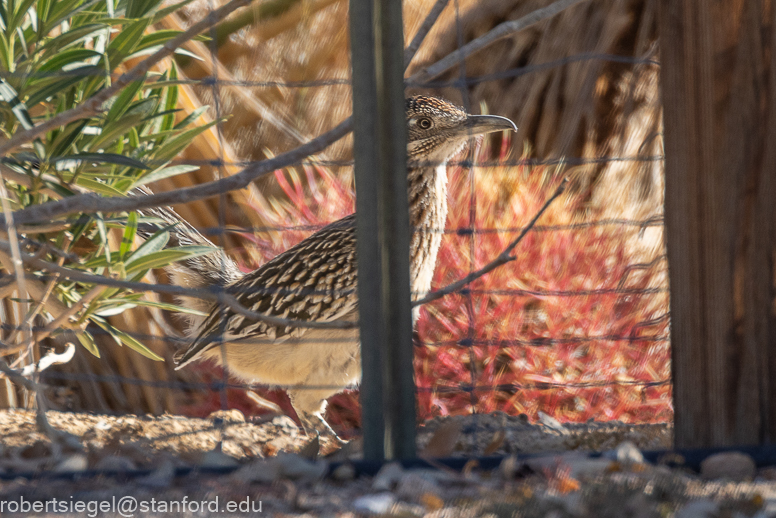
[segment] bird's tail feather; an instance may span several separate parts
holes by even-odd
[[[209,289],[215,286],[226,286],[242,277],[242,273],[236,262],[194,227],[182,218],[172,208],[163,206],[143,209],[138,212],[143,216],[160,221],[149,223],[145,222],[138,226],[137,234],[146,239],[162,229],[169,229],[170,239],[165,247],[190,246],[205,246],[213,248],[213,253],[204,254],[182,260],[166,268],[174,284],[193,289]],[[211,310],[212,303],[195,297],[181,296],[178,301],[185,307],[207,313]],[[188,315],[188,335],[196,335],[205,317]],[[129,193],[134,196],[140,196],[153,194],[147,187],[139,187]]]

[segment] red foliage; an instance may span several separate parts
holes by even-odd
[[[530,231],[514,251],[515,260],[472,283],[467,293],[450,295],[422,308],[417,324],[416,371],[419,419],[424,420],[433,416],[498,411],[535,417],[540,410],[562,421],[619,420],[630,422],[669,421],[672,417],[670,384],[647,385],[670,378],[670,347],[666,339],[668,322],[642,325],[667,311],[667,294],[638,292],[661,285],[662,265],[633,272],[629,264],[641,262],[627,246],[637,230],[613,225],[567,228],[581,221],[575,195],[563,195],[538,221],[540,228]],[[523,166],[450,168],[449,215],[433,286],[441,287],[492,261],[518,234],[521,228],[534,216],[560,180],[546,181],[551,175],[543,168]],[[353,191],[323,168],[305,168],[310,195],[305,196],[299,176],[293,171],[275,173],[290,202],[273,202],[272,211],[264,211],[264,217],[280,226],[321,225],[353,211]],[[357,392],[349,391],[330,399],[328,418],[336,429],[358,428],[360,415]],[[255,241],[257,250],[267,259],[304,238],[310,231],[293,230]],[[486,144],[474,151],[477,161],[483,162],[492,155]],[[263,394],[270,399],[287,403],[277,390]],[[586,212],[586,221],[594,221],[596,215]],[[509,146],[501,145],[501,160]],[[559,230],[546,226],[567,226]]]

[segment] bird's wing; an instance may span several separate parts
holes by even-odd
[[[322,229],[226,288],[246,308],[265,315],[294,320],[324,322],[337,320],[357,309],[357,278],[355,216],[350,215]],[[211,312],[200,328],[194,342],[175,358],[179,368],[196,359],[204,352],[221,343],[249,339],[263,338],[275,341],[301,336],[308,328],[275,325],[248,319],[227,307],[217,306]]]

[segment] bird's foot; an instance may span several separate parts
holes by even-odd
[[[340,448],[345,445],[348,441],[343,441],[320,414],[310,414],[301,412],[303,413],[298,413],[302,426],[307,435],[311,437],[318,436],[320,440],[325,440],[327,439],[332,442],[335,446]]]

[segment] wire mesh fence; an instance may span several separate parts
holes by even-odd
[[[77,119],[30,125],[3,144],[4,213],[0,293],[3,298],[0,349],[8,364],[2,406],[33,407],[36,401],[20,378],[62,389],[48,392],[47,408],[111,413],[176,411],[204,417],[217,409],[239,408],[247,414],[260,410],[243,393],[256,389],[275,411],[293,412],[280,388],[292,391],[292,401],[304,400],[306,391],[330,398],[328,421],[342,438],[358,437],[361,423],[354,376],[328,376],[330,383],[271,372],[285,365],[276,355],[288,355],[293,367],[326,360],[304,345],[359,344],[353,335],[331,335],[340,320],[314,334],[296,331],[309,314],[286,305],[276,312],[246,301],[304,298],[325,305],[352,295],[352,285],[325,290],[298,283],[274,284],[286,274],[304,280],[302,269],[256,275],[274,257],[353,212],[352,160],[320,152],[350,129],[346,122],[318,139],[264,107],[239,106],[234,91],[249,97],[258,90],[306,92],[350,86],[348,77],[261,80],[240,79],[223,65],[223,49],[236,45],[220,36],[216,19],[194,16],[240,5],[199,2],[179,17],[181,33],[210,33],[206,42],[197,41],[208,73],[199,78],[185,77],[185,67],[170,60],[156,65],[155,76],[129,76],[112,84],[149,89],[196,87],[210,111],[198,110],[192,120],[207,124],[211,140],[197,153],[162,155],[134,153],[135,163],[73,151],[73,146],[54,146],[41,156],[32,138],[63,139]],[[417,309],[414,338],[418,420],[469,413],[548,414],[562,420],[618,419],[640,423],[671,420],[666,262],[662,243],[662,163],[659,106],[644,90],[655,89],[654,30],[647,19],[655,2],[645,2],[640,27],[609,46],[596,42],[570,56],[535,56],[536,62],[471,76],[472,56],[459,51],[454,65],[428,78],[432,60],[408,76],[407,88],[456,98],[469,114],[486,110],[526,121],[528,129],[514,137],[504,133],[471,140],[467,154],[421,166],[447,165],[449,214],[445,228],[414,226],[413,236],[442,235],[431,291],[440,290],[490,264],[519,237],[511,259],[489,273]],[[500,112],[498,102],[476,108],[484,90],[557,70],[590,65],[580,74],[589,100],[569,103],[581,127],[576,135],[528,116]],[[229,119],[246,116],[240,110],[265,112],[271,127],[288,126],[283,137],[308,142],[303,148],[275,156],[259,142],[246,143]],[[102,151],[121,156],[121,146],[161,145],[186,117],[175,113],[182,96],[162,92],[154,117],[170,125],[120,137],[121,144]],[[474,38],[467,30],[476,2],[436,2],[445,9],[446,26],[428,26],[438,43],[450,40],[461,50]],[[1,79],[21,92],[24,81],[70,78],[75,82],[116,75],[91,65],[68,70],[3,70]],[[220,371],[207,361],[174,372],[173,352],[205,338],[214,345],[206,357],[232,367]],[[180,268],[202,257],[211,257],[212,283],[187,285]],[[44,349],[60,351],[65,342],[77,345],[74,360],[36,372]],[[154,182],[155,196],[125,196],[131,186],[141,185],[146,172],[176,169]],[[174,227],[142,209],[175,204],[182,222]],[[250,381],[249,356],[267,356],[263,385]],[[566,176],[571,186],[534,224],[529,224]],[[200,297],[184,318],[171,317],[176,296]],[[613,121],[583,103],[616,101],[620,119]],[[55,102],[57,90],[33,102],[10,91],[7,113],[12,114],[13,99],[32,105]],[[525,97],[524,102],[539,105],[564,87],[557,78],[546,83],[546,99]],[[182,257],[160,256],[132,270],[132,263],[177,246]],[[559,1],[561,17],[584,16],[589,11]],[[132,254],[156,239],[164,242],[132,260]],[[262,174],[275,182],[263,192],[254,182]],[[227,256],[196,248],[210,243],[224,248]],[[94,203],[88,192],[121,198]],[[135,350],[126,356],[116,356],[116,342]],[[103,247],[83,242],[86,235],[102,237]],[[605,140],[591,121],[597,117],[607,129]],[[530,146],[543,147],[544,158],[533,158]],[[631,56],[607,51],[630,45]],[[129,60],[122,65],[129,75],[139,66]],[[47,198],[24,198],[47,188]],[[509,44],[518,49],[525,43],[516,36]],[[109,13],[111,2],[93,4]],[[333,109],[326,126],[339,122]],[[615,82],[609,65],[620,67]],[[50,207],[36,202],[61,199]],[[225,346],[239,333],[237,346]],[[209,195],[208,205],[193,205]],[[254,153],[238,153],[251,144]]]

